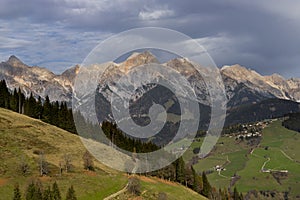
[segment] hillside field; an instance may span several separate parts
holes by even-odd
[[[34,179],[39,179],[45,188],[56,181],[60,189],[63,199],[69,186],[73,184],[78,200],[99,200],[117,192],[126,186],[129,177],[126,174],[116,171],[105,166],[95,160],[95,172],[87,171],[83,169],[83,161],[82,157],[86,150],[78,136],[67,132],[54,126],[45,123],[5,109],[0,109],[0,200],[12,199],[14,185],[19,184],[23,195],[28,184]],[[141,182],[142,199],[155,199],[160,191],[166,193],[169,199],[177,199],[181,200],[190,199],[205,199],[204,197],[176,183],[161,180],[157,178],[150,177],[138,176]],[[38,167],[39,156],[38,152],[44,152],[44,156],[49,165],[50,174],[47,176],[40,177]],[[63,172],[60,177],[59,163],[63,160],[64,153],[70,155],[73,167],[71,171],[67,173]],[[19,171],[18,167],[22,161],[26,161],[30,167],[30,173],[24,177]],[[120,200],[128,194],[124,193],[119,195]]]

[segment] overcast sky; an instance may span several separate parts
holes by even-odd
[[[88,53],[101,41],[119,32],[138,27],[153,26],[169,28],[179,31],[199,41],[207,50],[218,66],[239,64],[258,71],[259,73],[266,74],[278,73],[286,77],[300,77],[300,1],[282,0],[274,0],[266,1],[254,0],[250,1],[232,0],[221,1],[217,0],[186,0],[171,0],[167,1],[159,0],[25,0],[0,0],[0,61],[6,61],[10,55],[14,54],[27,64],[40,66],[48,68],[56,73],[60,73],[74,64],[81,63]]]

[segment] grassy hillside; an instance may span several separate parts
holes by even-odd
[[[56,180],[60,188],[63,197],[64,199],[68,186],[73,185],[77,195],[78,199],[90,200],[97,199],[102,199],[124,188],[128,181],[128,176],[122,173],[111,169],[95,161],[96,172],[90,172],[83,169],[83,165],[82,156],[86,150],[78,136],[67,132],[54,126],[49,125],[43,122],[0,108],[0,199],[6,200],[12,198],[14,185],[18,183],[23,194],[28,183],[33,179],[39,178],[45,188]],[[154,196],[161,192],[165,192],[169,199],[204,199],[203,197],[192,191],[176,183],[168,183],[155,178],[145,178],[141,177],[142,193],[145,198],[147,194]],[[49,165],[50,172],[48,176],[40,177],[38,168],[39,152],[44,151],[44,156]],[[64,173],[60,176],[59,164],[63,159],[64,154],[69,154],[71,158],[73,167],[72,171],[68,173]],[[25,160],[30,166],[30,173],[24,177],[19,170],[19,164]],[[121,194],[119,198],[125,197],[125,194]]]

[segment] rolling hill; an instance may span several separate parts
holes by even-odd
[[[86,150],[78,136],[67,132],[54,126],[45,123],[11,111],[0,108],[0,151],[1,155],[0,160],[0,199],[6,200],[12,198],[14,185],[19,183],[22,193],[24,194],[25,189],[29,182],[34,179],[39,179],[43,184],[46,187],[56,181],[60,188],[64,199],[68,186],[73,185],[78,198],[86,200],[103,199],[123,189],[129,180],[127,175],[108,168],[95,160],[95,172],[87,171],[83,169],[83,162],[82,157]],[[162,179],[141,176],[137,176],[141,182],[142,199],[156,199],[159,192],[165,192],[169,199],[205,199],[205,198],[191,190],[184,187],[176,183],[160,180]],[[40,159],[39,152],[43,152],[44,157],[48,164],[50,172],[47,176],[39,176],[38,164]],[[69,173],[64,172],[60,175],[59,163],[62,161],[65,154],[68,154],[71,159],[72,169]],[[25,161],[29,164],[30,169],[28,174],[24,175],[18,170],[20,163]],[[121,194],[118,197],[122,199],[128,194]]]

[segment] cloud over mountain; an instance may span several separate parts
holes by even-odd
[[[10,54],[17,54],[25,61],[32,65],[41,64],[59,74],[72,64],[81,62],[91,49],[110,35],[132,28],[147,26],[159,26],[174,29],[184,33],[195,39],[199,40],[208,51],[219,66],[238,63],[252,68],[263,74],[279,73],[286,77],[300,76],[299,66],[300,60],[298,52],[300,52],[300,27],[299,2],[289,0],[282,2],[277,0],[261,2],[257,0],[249,2],[234,0],[222,2],[216,0],[208,1],[201,1],[193,0],[188,2],[177,0],[172,1],[144,0],[109,1],[79,0],[66,0],[62,1],[50,0],[41,1],[35,0],[28,0],[25,4],[17,0],[2,0],[0,4],[0,34],[1,48],[0,59],[5,60]]]

